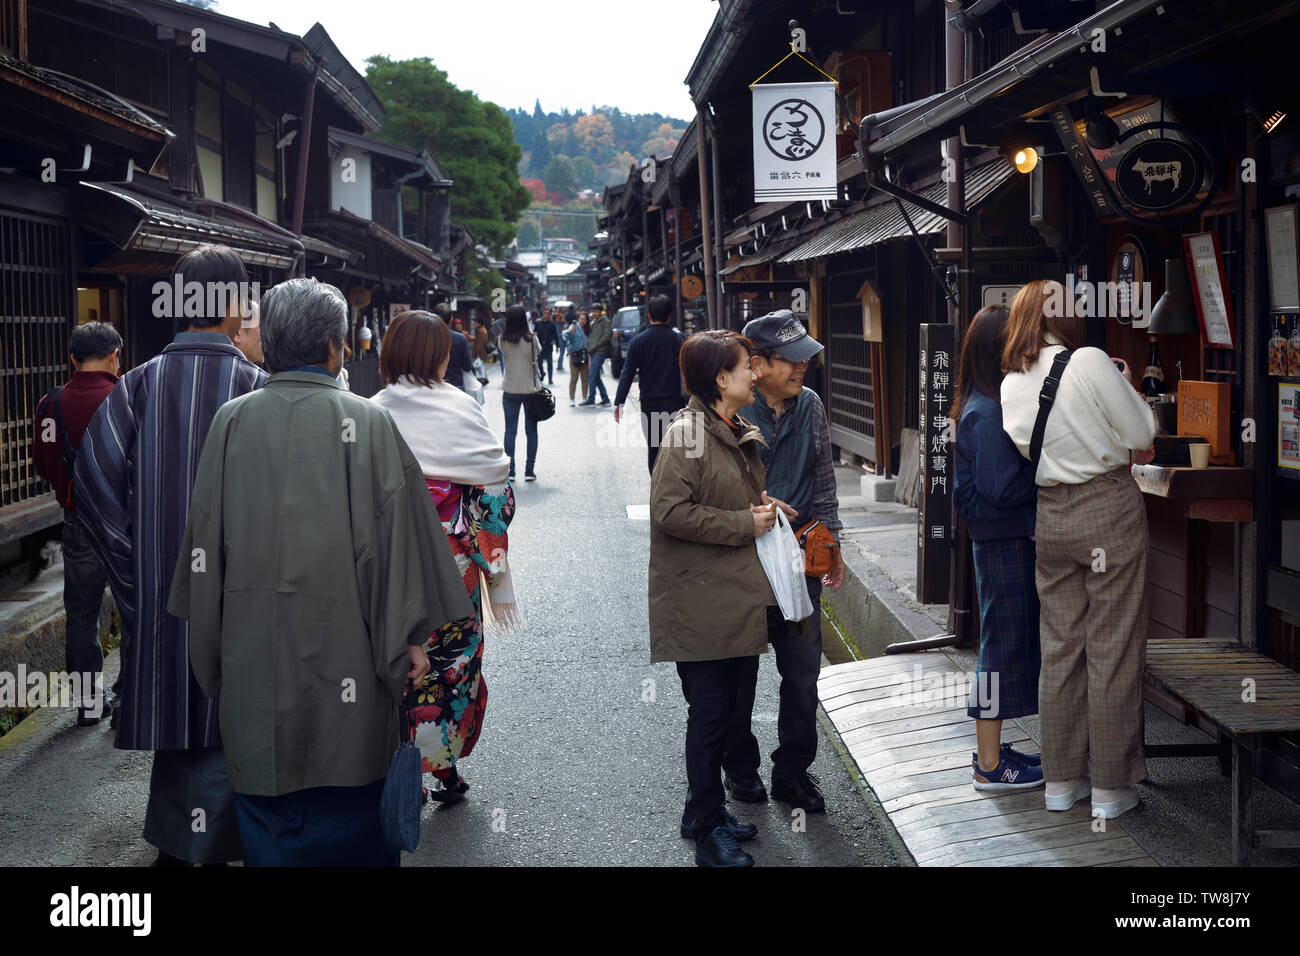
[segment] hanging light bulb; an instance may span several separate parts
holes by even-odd
[[[1039,153],[1034,147],[1024,147],[1016,151],[1013,158],[1013,164],[1019,173],[1028,174],[1037,166],[1039,159]]]

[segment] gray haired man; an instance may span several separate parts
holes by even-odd
[[[222,407],[215,417],[199,465],[185,537],[173,579],[169,611],[188,620],[190,661],[196,679],[208,695],[221,694],[220,723],[246,865],[397,865],[399,855],[385,847],[378,807],[389,762],[399,740],[398,707],[408,681],[419,681],[430,667],[423,646],[432,630],[473,614],[418,464],[386,410],[338,386],[348,305],[337,288],[311,279],[291,279],[267,291],[261,302],[261,339],[271,376],[260,390]]]

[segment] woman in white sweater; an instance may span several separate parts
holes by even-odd
[[[1037,470],[1036,580],[1041,606],[1040,629],[1042,657],[1039,692],[1046,808],[1064,811],[1090,795],[1094,814],[1112,818],[1138,805],[1136,782],[1146,776],[1140,728],[1147,617],[1146,584],[1148,533],[1143,499],[1129,470],[1132,457],[1148,461],[1157,424],[1126,367],[1123,373],[1101,349],[1081,347],[1084,323],[1071,315],[1070,303],[1059,283],[1038,280],[1023,287],[1011,306],[1001,389],[1003,427],[1023,456],[1029,458],[1042,387],[1058,353],[1073,349],[1046,423]]]
[[[536,480],[534,469],[537,453],[538,440],[537,421],[528,415],[527,407],[538,384],[536,362],[539,352],[535,337],[529,330],[526,311],[522,306],[515,305],[507,310],[505,324],[498,345],[503,365],[503,407],[505,419],[504,447],[509,458],[509,477],[515,477],[515,445],[520,411],[524,412],[526,444],[525,481]]]

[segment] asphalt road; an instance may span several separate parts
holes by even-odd
[[[646,604],[648,520],[629,518],[628,507],[647,504],[649,480],[638,426],[615,427],[609,409],[567,407],[567,376],[556,374],[557,415],[540,426],[539,481],[517,485],[518,512],[510,530],[510,554],[518,598],[528,626],[522,634],[487,641],[484,670],[490,693],[484,730],[473,755],[460,766],[472,789],[458,806],[426,806],[420,847],[403,865],[693,865],[690,843],[677,834],[686,786],[683,750],[686,709],[672,664],[649,664]],[[0,773],[0,865],[142,865],[155,853],[140,837],[151,755],[113,750],[107,725],[87,729],[68,727],[10,773]],[[893,844],[864,799],[830,740],[823,735],[813,772],[820,777],[828,809],[798,825],[787,804],[735,804],[736,815],[760,826],[760,836],[747,847],[760,865],[889,865],[899,863]],[[777,676],[770,655],[764,655],[753,723],[764,754],[776,748]],[[494,427],[503,427],[498,373],[493,370],[486,411]],[[524,436],[521,423],[517,453],[522,474]]]

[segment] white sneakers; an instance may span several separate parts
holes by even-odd
[[[1134,787],[1112,789],[1092,788],[1088,777],[1064,781],[1048,781],[1045,785],[1045,808],[1049,811],[1069,811],[1077,801],[1091,797],[1092,816],[1107,819],[1114,819],[1139,805],[1138,791]]]
[[[1090,796],[1091,792],[1091,785],[1087,778],[1064,781],[1047,781],[1045,787],[1045,806],[1048,811],[1068,811],[1077,802]]]
[[[1139,804],[1139,797],[1135,787],[1111,789],[1097,788],[1092,791],[1092,809],[1094,817],[1099,816],[1106,819],[1113,819],[1134,808]]]

